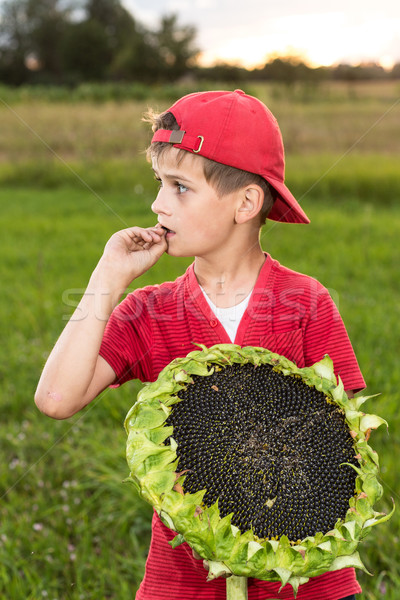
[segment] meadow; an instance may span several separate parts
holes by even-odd
[[[67,421],[53,421],[39,413],[33,402],[35,388],[47,355],[77,303],[109,236],[116,230],[134,224],[149,226],[155,222],[150,207],[157,187],[143,153],[150,131],[139,119],[149,105],[164,109],[180,93],[176,88],[168,98],[112,100],[7,97],[0,98],[0,276],[1,280],[0,421],[0,600],[102,600],[132,600],[142,577],[149,542],[151,510],[123,480],[128,476],[123,421],[141,385],[132,381],[118,389],[108,389],[82,412]],[[390,425],[372,434],[371,443],[380,455],[383,498],[377,507],[385,511],[400,500],[398,461],[400,457],[400,371],[398,361],[400,335],[400,84],[389,83],[293,90],[282,87],[254,85],[244,90],[259,94],[278,118],[285,142],[287,158],[286,181],[312,219],[309,227],[269,223],[262,229],[262,247],[285,265],[315,277],[328,287],[341,312],[368,385],[366,393],[375,396],[366,403],[366,410],[383,416]],[[363,600],[397,600],[400,587],[400,510],[389,522],[380,526],[361,544],[360,552],[372,576],[359,572]],[[192,260],[165,257],[139,281],[140,286],[178,277]]]

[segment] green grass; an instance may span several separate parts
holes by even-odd
[[[124,456],[125,436],[121,423],[134,400],[138,386],[134,381],[117,390],[108,390],[88,408],[68,421],[58,422],[47,419],[34,408],[33,394],[43,363],[87,281],[108,237],[125,222],[147,225],[154,221],[149,209],[151,197],[147,191],[140,195],[110,192],[99,197],[85,189],[67,188],[44,190],[11,187],[0,190],[1,218],[1,268],[2,292],[0,316],[4,332],[0,364],[2,379],[0,446],[3,458],[1,472],[0,597],[25,600],[45,597],[62,599],[103,598],[131,599],[142,576],[149,538],[151,509],[138,499],[131,485],[121,483],[128,474]],[[327,198],[316,203],[310,196],[303,203],[312,220],[312,226],[265,225],[262,238],[264,248],[287,266],[314,275],[330,288],[345,320],[371,394],[382,394],[369,401],[369,410],[386,417],[390,425],[390,435],[381,429],[373,434],[373,444],[381,455],[384,495],[383,508],[389,508],[391,495],[397,499],[400,479],[397,463],[400,443],[398,407],[400,400],[397,354],[400,331],[398,305],[400,283],[398,278],[400,222],[399,206],[384,207],[350,198],[337,207]],[[398,549],[399,513],[388,523],[378,528],[360,548],[373,577],[361,575],[366,600],[377,600],[386,585],[386,598],[394,600],[400,585],[400,558]],[[175,278],[190,261],[165,257],[140,281],[140,285]]]

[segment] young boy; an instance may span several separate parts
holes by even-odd
[[[79,306],[57,342],[45,366],[35,397],[39,409],[53,418],[67,418],[86,405],[108,386],[136,378],[145,381],[154,381],[163,367],[176,357],[182,357],[194,349],[194,343],[212,344],[234,342],[242,346],[261,346],[288,357],[300,367],[310,365],[329,354],[349,394],[365,386],[343,323],[326,289],[314,279],[285,268],[263,251],[259,242],[260,228],[265,219],[296,223],[309,223],[307,217],[284,183],[284,158],[282,140],[276,120],[263,103],[241,91],[232,92],[208,92],[191,94],[180,99],[166,112],[152,118],[154,134],[149,152],[161,188],[151,208],[158,217],[157,225],[148,229],[132,227],[114,234],[107,244]],[[208,600],[225,599],[225,583],[223,579],[206,582],[207,572],[185,544],[173,550],[167,542],[175,535],[154,514],[152,539],[144,579],[136,596],[137,600],[169,600],[173,598]],[[298,600],[339,600],[361,591],[352,568],[317,576],[299,588]],[[194,263],[175,281],[136,290],[119,303],[120,297],[131,283],[155,264],[165,251],[172,256],[194,256]],[[279,592],[280,584],[249,579],[249,600],[284,599],[293,598],[290,585]]]

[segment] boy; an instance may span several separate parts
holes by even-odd
[[[152,208],[158,218],[157,226],[145,229],[132,227],[112,235],[90,279],[87,291],[48,359],[34,397],[40,410],[55,418],[66,418],[80,410],[108,386],[122,383],[135,377],[143,381],[154,381],[163,367],[176,357],[183,357],[194,348],[193,343],[213,344],[234,342],[242,346],[261,346],[288,357],[301,367],[309,365],[329,354],[349,393],[362,389],[365,385],[342,321],[326,289],[313,279],[284,268],[261,249],[259,238],[260,228],[266,218],[293,223],[309,223],[307,217],[284,183],[284,160],[282,140],[276,120],[263,103],[239,90],[232,92],[205,92],[184,96],[162,115],[152,117],[154,135],[149,152],[160,189]],[[222,578],[206,583],[206,572],[201,562],[195,560],[186,543],[173,550],[167,543],[174,535],[154,514],[152,539],[144,579],[136,596],[137,600],[169,600],[173,598],[208,600],[225,598],[225,584]],[[361,591],[352,568],[318,576],[299,588],[298,600],[338,600]],[[155,264],[165,251],[172,256],[194,256],[194,262],[177,281],[136,290],[118,305],[121,295],[132,282]],[[288,585],[279,593],[280,584],[249,579],[249,600],[294,598]]]

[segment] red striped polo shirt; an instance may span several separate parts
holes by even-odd
[[[240,346],[260,346],[285,356],[301,367],[312,365],[328,354],[333,360],[336,375],[341,377],[346,389],[357,391],[364,388],[365,384],[343,322],[326,288],[314,279],[281,266],[267,254],[253,291],[247,309],[240,322],[235,341]],[[162,369],[174,359],[196,349],[195,343],[211,346],[218,343],[230,343],[230,339],[210,308],[198,284],[192,264],[183,275],[175,281],[136,290],[127,296],[114,311],[106,327],[100,353],[116,372],[118,384],[134,378],[144,381],[155,381]],[[185,544],[173,550],[167,542],[175,536],[154,514],[152,529],[152,538],[144,578],[135,600],[169,600],[173,598],[204,600],[225,599],[225,581],[221,579],[206,583],[206,573],[201,562],[193,559],[190,548]],[[361,592],[352,568],[315,577],[300,587],[296,600],[337,600],[348,595]],[[249,579],[249,600],[292,599],[292,588],[288,585],[279,592],[280,584]]]

